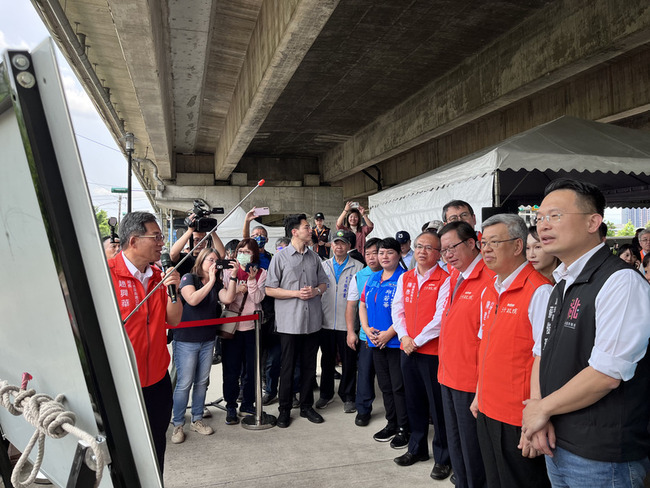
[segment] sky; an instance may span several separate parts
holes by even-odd
[[[112,187],[127,187],[127,161],[73,72],[57,48],[57,59],[67,102],[90,193],[95,206],[106,211],[109,216],[118,216],[118,194],[111,193]],[[0,0],[0,42],[0,54],[7,49],[33,49],[50,35],[29,0]],[[153,211],[145,195],[134,174],[132,179],[133,189],[133,210]],[[122,201],[122,213],[126,212],[126,194]]]

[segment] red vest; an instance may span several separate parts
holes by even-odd
[[[166,331],[166,317],[167,295],[166,286],[161,286],[138,310],[124,325],[127,334],[131,342],[135,354],[141,386],[145,387],[155,384],[164,377],[170,362],[170,356],[167,348]],[[141,282],[130,273],[124,261],[122,253],[119,253],[116,257],[109,259],[108,264],[117,298],[122,320],[126,318],[140,301],[161,281],[161,271],[156,267],[152,265],[153,275],[148,282],[148,289],[146,293]]]
[[[419,335],[422,330],[433,318],[436,312],[436,305],[440,288],[449,275],[437,263],[434,270],[429,277],[418,290],[418,281],[415,269],[406,272],[402,275],[403,285],[403,297],[406,329],[409,337],[414,338]],[[423,354],[438,355],[438,337],[417,348],[417,352]]]
[[[450,292],[443,315],[439,340],[439,358],[438,381],[447,387],[466,392],[476,392],[476,388],[478,376],[478,352],[480,344],[478,333],[480,326],[480,306],[481,294],[486,287],[494,282],[495,275],[481,259],[473,269],[469,277],[460,284],[452,303],[450,304],[451,296],[459,277],[458,273],[452,274],[450,278]]]
[[[479,351],[478,405],[481,412],[492,419],[520,427],[522,422],[523,400],[530,398],[530,379],[533,361],[532,351],[534,344],[532,325],[528,316],[528,309],[532,297],[538,286],[551,283],[528,263],[518,275],[508,289],[499,297],[493,283],[487,286],[482,298],[482,314],[481,318],[482,336]]]

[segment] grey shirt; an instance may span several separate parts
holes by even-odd
[[[322,261],[317,253],[305,247],[305,252],[301,254],[293,246],[289,245],[274,255],[270,263],[266,283],[267,287],[291,290],[299,290],[306,286],[316,287],[321,284],[328,284],[328,278],[321,265]],[[275,316],[277,331],[281,333],[292,334],[308,334],[316,332],[321,329],[322,317],[321,296],[318,295],[308,300],[302,300],[298,298],[275,299]]]

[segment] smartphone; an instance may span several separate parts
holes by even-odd
[[[359,208],[360,205],[359,202],[351,202],[350,207],[351,208]]]
[[[218,260],[215,262],[216,268],[221,270],[231,268],[235,267],[234,266],[235,260],[233,259],[225,259],[221,260]]]
[[[262,207],[258,208],[255,208],[254,213],[255,217],[256,216],[270,215],[270,212],[269,207]]]

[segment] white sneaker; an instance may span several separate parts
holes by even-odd
[[[197,420],[196,422],[192,422],[191,425],[191,430],[195,431],[200,434],[205,435],[210,435],[214,433],[213,429],[209,426],[205,425],[202,420]]]
[[[171,439],[172,443],[177,444],[183,443],[185,439],[185,433],[184,435],[183,424],[175,426],[174,427],[173,433]]]
[[[204,407],[203,414],[203,418],[210,418],[212,417],[212,413],[210,411],[207,407]]]

